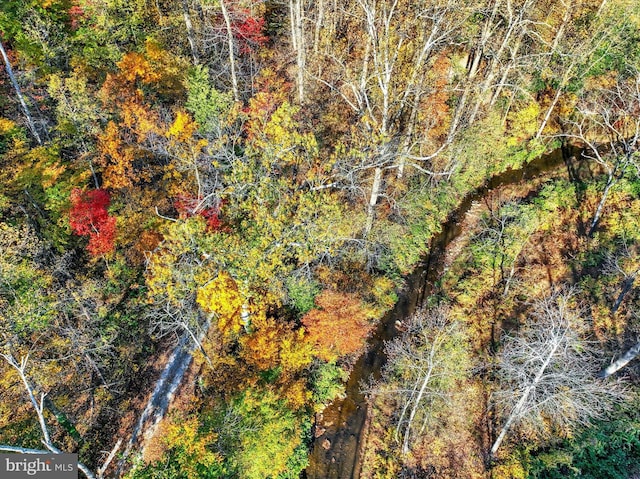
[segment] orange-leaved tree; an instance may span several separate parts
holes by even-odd
[[[166,146],[162,137],[166,127],[160,119],[160,112],[166,99],[179,97],[184,94],[184,75],[180,59],[162,49],[155,42],[147,41],[144,53],[131,52],[126,54],[118,64],[118,72],[108,74],[100,92],[105,109],[112,111],[113,117],[99,138],[100,165],[104,168],[103,177],[105,186],[113,188],[128,188],[140,182],[150,180],[152,176],[160,172],[166,154]]]
[[[315,300],[317,308],[310,311],[301,319],[306,328],[309,340],[317,346],[316,354],[320,358],[329,362],[340,356],[356,353],[363,348],[365,341],[373,326],[369,320],[371,313],[365,304],[354,294],[325,290]]]
[[[241,349],[240,354],[243,361],[252,368],[262,377],[275,386],[280,396],[284,398],[290,406],[297,409],[301,407],[309,401],[310,393],[306,387],[306,378],[303,371],[311,365],[313,351],[312,345],[305,340],[303,328],[295,328],[292,323],[277,320],[259,312],[252,316],[250,334],[245,335],[240,338]]]

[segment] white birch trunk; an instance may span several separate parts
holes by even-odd
[[[224,0],[220,0],[220,5],[227,33],[227,39],[229,54],[229,58],[231,74],[232,88],[235,102],[239,100],[239,96],[238,83],[236,73],[235,59],[234,42],[233,32],[230,17]]]
[[[187,0],[182,0],[181,4],[182,4],[183,15],[185,23],[187,33],[187,37],[188,41],[191,51],[193,60],[196,65],[199,63],[199,59],[197,49],[194,32],[188,5]]]
[[[2,55],[5,65],[6,70],[20,103],[26,118],[29,128],[39,145],[43,143],[38,133],[29,110],[25,101],[19,85],[16,79],[7,54],[1,41],[0,43],[0,52]]]
[[[531,384],[526,388],[518,402],[507,419],[491,449],[491,456],[495,456],[496,453],[510,428],[521,415],[524,410],[530,395],[534,391],[538,384],[540,382],[556,351],[562,342],[559,338],[554,338],[555,341],[553,345]]]
[[[375,209],[381,189],[382,183],[382,176],[383,171],[381,167],[376,167],[374,172],[374,176],[370,198],[368,208],[366,224],[365,229],[365,235],[369,234],[372,228],[375,214]]]
[[[319,0],[317,10],[318,10],[316,19],[315,23],[314,38],[313,52],[316,56],[319,53],[320,35],[324,18],[324,0]]]
[[[550,105],[536,134],[535,139],[539,139],[541,136],[547,124],[550,119],[552,113],[562,93],[564,85],[560,84],[552,101]]]
[[[619,359],[612,363],[600,373],[600,378],[606,378],[614,374],[618,371],[624,367],[637,356],[640,354],[640,341],[631,348],[624,353]]]
[[[304,39],[304,23],[303,0],[295,0],[295,13],[296,19],[295,30],[295,34],[297,37],[297,49],[296,53],[297,69],[296,79],[298,95],[298,100],[301,105],[304,101],[305,97],[304,86],[304,76],[306,61],[305,49],[306,47]]]
[[[594,233],[602,213],[611,188],[616,182],[613,171],[609,171],[607,178],[607,182],[604,190],[589,228],[588,236],[591,237]]]

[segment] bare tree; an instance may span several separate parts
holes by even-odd
[[[577,117],[567,122],[570,131],[563,135],[577,140],[585,144],[587,149],[583,155],[596,163],[603,169],[606,176],[606,183],[589,228],[589,236],[593,235],[603,212],[606,201],[611,190],[631,168],[640,174],[639,151],[640,139],[640,71],[633,68],[619,74],[613,86],[595,89],[583,97],[577,107]]]
[[[600,362],[592,345],[583,338],[586,332],[585,323],[578,311],[572,309],[573,296],[571,292],[559,291],[535,303],[530,324],[525,325],[522,332],[516,336],[505,336],[502,354],[499,359],[498,377],[500,381],[500,390],[494,394],[498,411],[504,414],[504,423],[490,451],[491,457],[495,455],[509,431],[516,425],[527,426],[534,430],[543,430],[548,424],[567,429],[577,424],[587,424],[591,418],[602,418],[615,402],[621,400],[623,392],[617,383],[601,381],[598,377]]]
[[[454,381],[463,379],[467,375],[469,362],[466,337],[460,323],[451,319],[446,308],[439,307],[429,310],[424,309],[415,313],[410,319],[402,336],[388,343],[385,350],[388,360],[383,373],[383,380],[370,391],[375,395],[391,396],[395,401],[399,409],[396,425],[396,440],[402,444],[402,452],[407,453],[410,449],[413,441],[421,435],[436,411],[446,406],[449,393]]]
[[[27,371],[28,356],[22,357],[19,363],[11,353],[5,354],[0,352],[0,357],[4,359],[18,374],[29,397],[30,401],[34,408],[37,416],[43,438],[42,442],[47,450],[39,450],[7,445],[0,445],[0,450],[30,454],[43,454],[49,452],[60,455],[63,451],[56,447],[51,438],[44,414],[46,393],[40,393],[40,400],[36,399],[36,393],[34,388],[27,376]],[[81,463],[78,463],[78,469],[89,479],[95,479],[95,476],[88,467]]]

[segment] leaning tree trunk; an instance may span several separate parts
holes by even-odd
[[[289,0],[290,17],[291,43],[296,56],[296,88],[298,95],[298,101],[301,105],[305,99],[304,84],[304,75],[306,59],[305,53],[304,28],[303,24],[304,20],[302,0]]]
[[[186,0],[182,0],[182,4],[183,14],[184,19],[187,33],[187,37],[188,41],[191,51],[193,60],[196,65],[199,63],[199,59],[193,26],[191,21],[191,17],[189,11],[189,6]]]
[[[637,274],[640,273],[640,269],[635,272],[624,280],[622,289],[611,310],[611,314],[614,315],[617,311],[621,305],[623,300],[626,295],[633,287]]]
[[[567,69],[561,80],[561,81],[556,90],[554,97],[545,114],[542,122],[536,134],[535,139],[539,139],[551,118],[551,116],[563,92],[565,87],[569,80],[574,65],[572,63]]]
[[[545,372],[557,350],[560,344],[557,340],[547,355],[544,362],[541,366],[532,382],[525,390],[517,403],[511,412],[493,445],[490,452],[491,457],[494,457],[498,450],[507,433],[511,427],[520,417],[525,408],[530,396],[541,381]]]
[[[624,367],[640,353],[640,341],[628,350],[617,360],[612,363],[600,373],[600,378],[606,378],[612,375]]]
[[[607,198],[611,188],[615,182],[614,172],[609,172],[608,175],[606,184],[600,200],[593,218],[589,229],[588,236],[591,237],[594,233],[597,226],[600,218],[602,214]]]
[[[374,171],[374,176],[373,180],[371,193],[367,211],[367,216],[365,230],[365,235],[369,234],[372,228],[375,214],[375,209],[379,196],[381,192],[383,171],[382,167],[376,167]]]
[[[7,73],[14,89],[19,100],[27,121],[29,128],[39,145],[43,143],[38,133],[29,110],[24,99],[22,92],[13,72],[9,59],[1,41],[0,43],[0,52],[2,55]]]

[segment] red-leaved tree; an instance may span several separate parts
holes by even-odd
[[[74,31],[78,29],[80,20],[85,16],[85,12],[84,12],[83,8],[77,5],[72,5],[67,12],[69,19],[70,29]]]
[[[250,11],[246,9],[233,9],[233,15],[232,28],[233,34],[239,45],[240,53],[244,54],[248,54],[267,43],[268,37],[264,34],[265,26],[265,22],[264,18],[256,18],[252,16]]]
[[[73,233],[80,236],[88,236],[89,240],[87,248],[91,255],[98,256],[112,252],[115,247],[114,241],[116,232],[116,218],[109,215],[107,209],[110,203],[110,196],[108,192],[102,189],[86,191],[75,187],[71,193],[70,225]]]
[[[203,208],[200,206],[201,200],[192,196],[184,195],[178,195],[174,202],[174,204],[181,218],[188,218],[197,215],[203,217],[207,223],[207,228],[210,232],[215,231],[222,231],[226,229],[220,217],[221,208],[224,206],[224,201],[220,201],[213,206]]]

